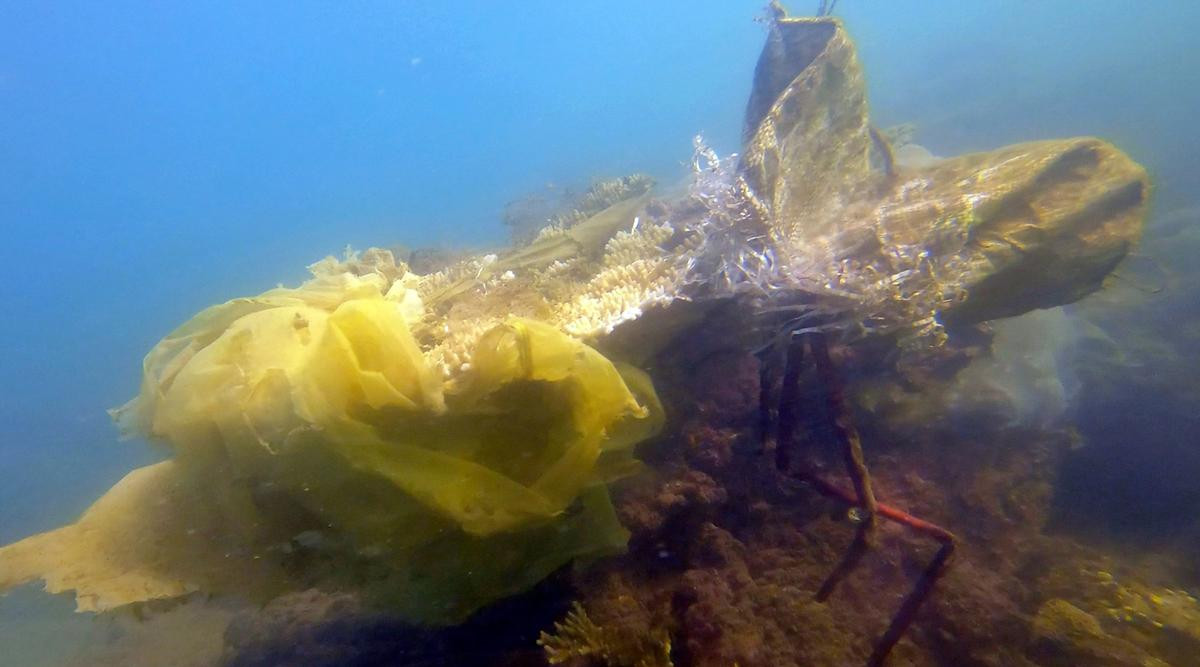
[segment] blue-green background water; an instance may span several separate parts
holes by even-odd
[[[670,185],[684,178],[693,134],[702,133],[722,154],[738,150],[742,113],[763,36],[760,1],[703,2],[77,3],[0,3],[0,259],[0,544],[68,522],[128,470],[157,456],[143,443],[118,441],[103,409],[122,403],[137,390],[141,355],[161,336],[205,305],[303,279],[305,265],[345,246],[446,244],[478,247],[504,243],[503,204],[548,183],[575,184],[641,170]],[[943,156],[1024,140],[1095,133],[1113,141],[1149,167],[1156,184],[1156,216],[1200,207],[1200,49],[1200,3],[1178,1],[1064,3],[843,0],[837,8],[858,45],[877,125],[915,122],[918,141]],[[9,621],[31,609],[52,617],[70,608],[64,601],[30,607],[29,597],[0,598],[0,645],[34,656],[38,636]],[[813,3],[791,3],[795,14],[816,9]]]

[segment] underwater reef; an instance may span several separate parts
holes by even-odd
[[[1040,314],[1098,292],[1141,238],[1151,188],[1144,169],[1113,145],[1092,137],[1041,140],[958,157],[936,158],[872,126],[854,45],[838,19],[790,17],[776,4],[748,103],[742,153],[723,158],[696,140],[691,189],[681,197],[658,198],[644,175],[603,182],[557,209],[534,200],[509,211],[515,247],[483,255],[401,253],[375,248],[314,263],[310,281],[209,307],[162,339],[145,358],[140,395],[111,413],[123,431],[159,442],[172,457],[128,474],[73,524],[0,548],[0,591],[41,579],[50,593],[73,592],[80,612],[153,614],[155,605],[235,598],[251,605],[232,616],[224,633],[223,664],[690,665],[1183,665],[1200,653],[1200,605],[1184,588],[1198,573],[1183,549],[1145,558],[1065,530],[1062,485],[1078,462],[1081,433],[1017,388],[1023,377],[1049,392],[1036,360],[1013,368],[1004,351],[1059,321]]]

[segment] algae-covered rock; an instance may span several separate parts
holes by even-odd
[[[1200,604],[1196,597],[1183,590],[1153,587],[1133,577],[1116,576],[1105,570],[1085,571],[1081,572],[1085,584],[1079,591],[1079,604],[1088,608],[1100,621],[1106,632],[1174,664],[1187,664],[1200,654]]]
[[[1106,634],[1097,619],[1065,600],[1054,599],[1045,603],[1038,611],[1033,624],[1033,645],[1031,652],[1039,664],[1054,665],[1095,665],[1099,667],[1167,667],[1166,663],[1117,638]]]

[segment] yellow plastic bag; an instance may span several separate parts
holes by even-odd
[[[644,374],[618,367],[591,348],[544,323],[513,318],[480,338],[468,374],[448,388],[426,361],[400,307],[373,282],[345,274],[209,308],[162,340],[146,358],[141,395],[113,414],[124,427],[164,443],[173,451],[173,460],[133,472],[96,503],[78,523],[0,549],[0,589],[41,576],[52,591],[76,590],[80,608],[97,610],[196,590],[264,597],[293,587],[342,586],[368,591],[419,622],[453,622],[491,601],[527,588],[572,559],[619,551],[627,537],[609,504],[605,483],[636,468],[632,446],[660,428],[662,411]]]

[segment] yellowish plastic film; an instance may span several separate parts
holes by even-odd
[[[237,594],[262,599],[286,590],[313,586],[350,587],[376,597],[418,622],[453,623],[484,604],[525,589],[573,559],[620,551],[627,537],[608,500],[605,483],[637,469],[632,447],[662,426],[661,410],[647,376],[633,368],[619,368],[596,351],[547,324],[513,317],[485,334],[476,345],[469,371],[450,385],[429,365],[410,330],[411,306],[370,279],[344,274],[208,308],[160,342],[146,358],[141,394],[113,415],[123,427],[168,445],[173,459],[131,472],[73,524],[0,549],[0,590],[42,577],[51,592],[75,590],[80,610],[99,610],[196,591]]]

